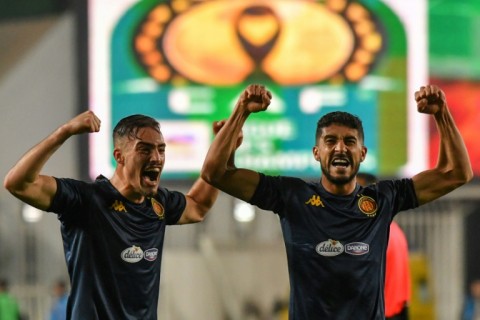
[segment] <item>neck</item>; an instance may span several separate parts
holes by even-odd
[[[130,201],[134,203],[141,203],[145,200],[145,196],[142,194],[134,191],[132,186],[126,182],[126,179],[124,179],[119,175],[115,172],[115,173],[110,180],[110,182],[119,193]]]
[[[334,183],[329,180],[324,176],[322,176],[321,179],[321,183],[325,190],[332,194],[337,195],[347,195],[351,194],[355,190],[356,184],[356,179],[352,179],[352,180],[346,183],[342,184],[338,184]]]

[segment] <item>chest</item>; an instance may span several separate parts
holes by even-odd
[[[281,219],[283,229],[289,233],[292,243],[317,244],[330,239],[334,241],[340,241],[344,243],[370,243],[378,241],[385,241],[388,235],[388,229],[392,216],[387,205],[369,196],[360,195],[336,199],[323,198],[317,194],[310,197],[297,198],[287,203]]]

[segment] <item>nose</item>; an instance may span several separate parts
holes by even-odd
[[[154,149],[152,152],[151,159],[154,161],[158,162],[162,160],[163,158],[163,153],[158,150]]]
[[[335,151],[338,152],[342,152],[346,151],[347,148],[346,147],[345,143],[341,140],[340,140],[336,143],[335,147]]]

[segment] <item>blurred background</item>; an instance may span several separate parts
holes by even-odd
[[[0,1],[0,174],[2,178],[21,155],[60,125],[84,110],[91,109],[102,118],[102,131],[95,135],[71,138],[45,166],[45,174],[89,180],[100,174],[112,174],[111,125],[129,113],[146,113],[159,119],[169,147],[162,183],[170,189],[187,191],[197,174],[212,137],[211,121],[226,117],[242,89],[251,82],[264,83],[275,95],[268,113],[252,116],[245,128],[245,141],[238,153],[238,165],[273,174],[295,175],[310,180],[317,180],[321,172],[311,156],[316,122],[322,114],[336,108],[358,114],[364,120],[369,156],[360,169],[385,179],[408,176],[435,164],[439,142],[435,127],[428,117],[416,113],[412,94],[424,83],[438,84],[445,91],[452,113],[467,145],[476,176],[475,181],[431,204],[397,215],[396,220],[405,232],[409,243],[412,283],[411,319],[416,320],[459,320],[470,282],[480,277],[480,183],[480,149],[476,138],[480,121],[480,3],[476,0],[331,1],[213,1],[93,0],[87,1],[35,0]],[[280,226],[276,216],[222,195],[203,224],[167,227],[160,293],[159,318],[171,320],[280,319],[288,301],[288,271]],[[0,192],[0,278],[9,280],[11,294],[17,299],[24,319],[46,319],[55,297],[54,286],[58,280],[68,280],[57,216],[26,207],[2,188]]]

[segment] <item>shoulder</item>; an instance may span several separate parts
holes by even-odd
[[[398,179],[382,180],[372,186],[378,186],[379,191],[396,190],[412,189],[414,188],[413,181],[411,178],[401,178],[403,179]]]
[[[250,202],[252,204],[258,205],[260,203],[264,203],[268,198],[270,201],[281,202],[304,195],[310,195],[317,190],[318,184],[308,182],[299,178],[287,176],[273,176],[261,174],[259,184]]]
[[[376,183],[372,184],[368,186],[358,188],[358,193],[362,193],[370,196],[374,196],[377,198],[394,198],[398,196],[401,197],[409,197],[416,198],[412,179],[408,178],[402,179],[381,180]]]
[[[163,187],[159,187],[157,193],[154,198],[161,203],[166,206],[170,207],[174,207],[178,208],[179,207],[183,209],[186,205],[186,198],[185,194],[179,191],[173,190]]]
[[[300,185],[304,185],[306,186],[314,183],[310,182],[309,182],[300,178],[288,176],[280,176],[266,175],[262,173],[260,173],[260,183],[274,183],[280,185],[287,185],[285,186],[293,185],[297,186]]]
[[[57,185],[57,194],[68,193],[81,193],[88,192],[88,190],[91,190],[95,188],[95,185],[99,185],[98,181],[92,182],[88,182],[75,179],[71,178],[60,178],[54,177],[56,181]]]
[[[179,191],[173,190],[163,187],[159,187],[158,190],[156,197],[159,200],[166,200],[173,197],[185,198],[185,194]]]
[[[401,179],[383,180],[374,185],[374,187],[379,197],[380,198],[391,203],[394,208],[392,209],[394,213],[401,211],[418,207],[418,200],[413,183],[413,180],[410,178],[403,178]]]
[[[107,180],[98,179],[93,182],[88,182],[70,178],[55,178],[57,186],[57,190],[52,202],[51,206],[48,211],[58,212],[66,207],[72,208],[76,206],[83,206],[101,197],[110,198],[114,196],[114,190]],[[106,196],[110,194],[112,196]]]

